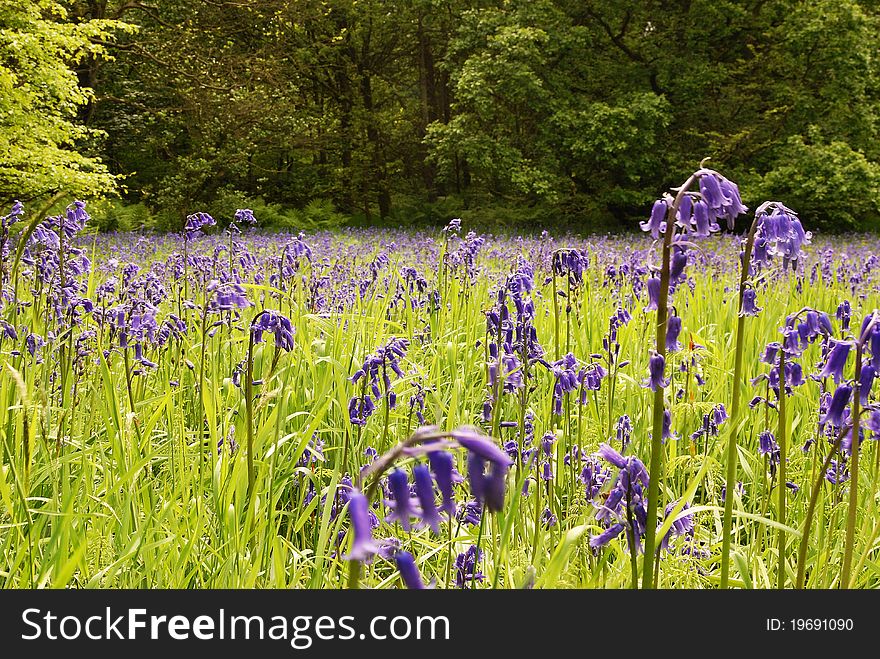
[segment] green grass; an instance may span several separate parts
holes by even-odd
[[[535,266],[535,327],[551,361],[555,350],[552,284],[545,282],[549,254],[561,241],[489,239],[478,262],[485,268],[473,281],[454,271],[443,281],[436,260],[442,241],[402,234],[378,280],[344,310],[315,311],[308,284],[325,274],[334,276],[330,288],[347,285],[395,234],[348,232],[314,238],[315,263],[294,278],[297,287],[281,292],[253,274],[268,274],[267,257],[279,254],[282,238],[242,239],[261,265],[243,274],[252,305],[227,326],[209,327],[226,314],[211,315],[204,333],[199,309],[186,310],[187,335],[144,350],[157,367],[129,376],[117,338],[92,315],[66,336],[47,312],[45,296],[32,293],[26,266],[21,265],[18,295],[27,306],[6,305],[3,318],[42,337],[55,330],[38,363],[26,350],[24,336],[0,341],[2,470],[0,474],[0,584],[7,588],[342,588],[346,582],[345,541],[337,543],[349,520],[332,510],[347,440],[356,472],[371,445],[381,453],[407,438],[418,426],[407,404],[419,381],[426,389],[426,422],[448,429],[478,423],[488,389],[485,362],[485,316],[500,276],[513,270],[517,253]],[[602,530],[574,470],[561,462],[563,447],[579,444],[588,452],[613,436],[616,418],[628,413],[634,425],[632,452],[647,464],[650,450],[651,391],[642,387],[652,335],[650,315],[642,311],[645,300],[628,300],[633,288],[607,283],[605,269],[649,244],[642,237],[572,242],[591,249],[592,265],[572,299],[570,317],[562,311],[561,353],[569,350],[582,360],[600,351],[610,315],[623,303],[634,316],[619,332],[622,359],[631,360],[618,376],[613,401],[607,383],[581,410],[572,399],[564,416],[551,415],[553,379],[537,365],[528,405],[534,416],[536,442],[547,431],[558,436],[552,482],[519,494],[525,474],[512,468],[505,510],[486,517],[480,542],[486,579],[475,587],[626,588],[632,580],[624,535],[597,552],[586,541]],[[725,433],[695,445],[689,437],[714,404],[731,402],[737,261],[731,240],[703,243],[719,260],[688,267],[695,288],[681,287],[672,300],[684,322],[682,341],[704,346],[670,358],[673,382],[666,395],[679,440],[666,442],[660,508],[683,497],[693,503],[695,541],[707,556],[682,554],[680,539],[660,558],[659,587],[712,588],[718,584],[723,503]],[[799,449],[816,432],[819,384],[811,381],[788,399],[789,443],[787,478],[802,488],[787,498],[786,526],[777,524],[778,499],[756,441],[761,430],[776,430],[776,412],[745,408],[737,432],[743,493],[735,498],[731,585],[747,588],[773,588],[777,582],[779,528],[787,535],[784,565],[791,586],[811,483],[830,445],[822,438],[809,454]],[[785,316],[807,305],[833,314],[843,297],[853,302],[853,325],[880,303],[876,279],[854,296],[845,280],[810,284],[809,265],[802,287],[791,274],[774,273],[758,297],[764,312],[746,322],[745,379],[768,370],[758,359],[766,343],[777,339]],[[411,340],[384,441],[381,407],[360,432],[348,422],[347,404],[359,388],[347,380],[367,355],[394,335]],[[838,588],[849,496],[847,486],[823,483],[806,560],[807,588]],[[880,517],[877,513],[878,441],[866,441],[862,447],[852,586],[880,586]],[[247,354],[247,326],[264,305],[288,315],[296,329],[293,351],[277,351],[270,336],[255,346],[253,415],[255,488],[248,498],[245,399],[231,375]],[[454,558],[478,540],[479,528],[453,523],[437,536],[425,528],[408,534],[383,521],[374,537],[396,536],[416,557],[422,575],[454,588]],[[392,304],[405,265],[413,265],[444,298],[440,309],[411,308],[405,295]],[[133,250],[137,237],[120,236],[122,262],[137,257],[142,274],[179,247],[170,239],[157,239]],[[95,261],[87,283],[89,297],[109,275],[121,276],[121,265],[107,268],[110,239],[82,240]],[[363,568],[364,587],[401,587],[394,563],[379,558]],[[177,311],[178,285],[169,273],[161,280],[170,296],[159,305],[159,321]],[[849,272],[859,271],[863,257],[855,239],[836,246]],[[697,355],[707,383],[700,388],[677,364]],[[536,513],[548,505],[559,518],[554,528],[535,527]],[[518,398],[505,395],[502,419],[519,420]],[[323,455],[317,461],[301,462],[314,437],[324,443]],[[802,357],[805,373],[812,372],[821,355],[815,345]],[[83,359],[73,359],[77,339],[94,330]],[[204,282],[193,279],[190,290],[197,307],[205,302]],[[238,451],[217,450],[218,441],[235,436]],[[196,249],[209,257],[216,242],[208,239]],[[514,437],[517,429],[501,428],[501,442]],[[198,391],[204,353],[204,391]],[[310,484],[318,494],[306,504]]]

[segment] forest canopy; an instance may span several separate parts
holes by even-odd
[[[880,141],[878,137],[878,10],[874,3],[845,0],[690,1],[542,0],[481,1],[433,0],[232,0],[0,0],[0,201],[43,200],[55,194],[116,199],[105,206],[105,228],[179,229],[184,214],[203,209],[228,219],[236,207],[257,207],[267,224],[364,222],[444,223],[456,215],[499,226],[551,221],[580,230],[621,228],[644,216],[656,192],[679,180],[705,157],[739,183],[746,204],[774,198],[799,211],[813,228],[840,231],[880,227]]]

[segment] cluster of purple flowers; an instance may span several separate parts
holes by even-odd
[[[702,168],[693,174],[697,179],[699,187],[699,194],[689,192],[682,195],[676,214],[676,224],[692,238],[702,238],[720,230],[717,220],[725,220],[728,228],[732,230],[737,216],[748,210],[742,203],[738,186],[714,170]],[[667,231],[668,214],[674,202],[671,195],[667,194],[654,203],[649,221],[639,223],[642,230],[650,233],[655,240]]]
[[[192,240],[202,235],[205,227],[216,226],[216,221],[210,214],[203,212],[197,212],[187,216],[184,228],[184,235],[187,240]]]
[[[479,516],[482,503],[489,511],[499,511],[503,507],[507,473],[512,461],[492,440],[482,435],[475,428],[465,427],[438,435],[435,427],[424,427],[414,437],[430,435],[424,443],[402,452],[392,448],[394,458],[404,455],[427,455],[428,465],[420,462],[412,467],[412,486],[407,472],[397,467],[388,475],[387,488],[389,514],[386,521],[399,523],[406,530],[413,529],[413,520],[439,534],[442,511],[450,521],[456,515],[457,509],[454,494],[454,485],[463,480],[455,469],[454,455],[447,450],[458,447],[466,449],[469,487],[475,500],[463,506],[463,512],[468,515],[475,513]],[[348,560],[367,561],[380,550],[379,544],[373,540],[372,531],[375,527],[367,497],[356,488],[352,488],[343,503],[348,503],[352,529],[352,543],[350,552],[344,557]],[[375,461],[389,468],[394,464],[381,457]],[[439,508],[436,500],[438,490],[441,500]]]
[[[376,400],[385,399],[390,410],[396,406],[396,393],[392,388],[392,383],[389,370],[400,378],[404,379],[405,375],[399,364],[399,360],[405,357],[409,346],[409,340],[404,338],[392,337],[385,345],[381,346],[372,354],[368,355],[362,365],[349,379],[352,384],[364,379],[363,392],[349,400],[349,420],[353,425],[364,426],[376,407],[374,401],[366,390],[368,385]]]
[[[263,341],[263,333],[268,332],[273,333],[276,347],[281,348],[286,351],[292,350],[294,346],[294,336],[295,330],[289,318],[276,311],[267,309],[259,313],[254,319],[251,324],[251,333],[254,343],[259,343]]]
[[[640,547],[640,539],[647,527],[647,491],[649,484],[649,476],[644,464],[634,456],[625,457],[607,444],[602,443],[597,452],[598,456],[619,470],[611,490],[603,503],[597,506],[596,519],[606,527],[605,531],[590,538],[590,546],[594,548],[602,547],[626,530],[633,550]]]
[[[755,211],[757,226],[751,263],[758,269],[769,266],[775,257],[781,257],[784,269],[790,264],[793,270],[797,268],[797,264],[803,253],[803,247],[810,244],[812,234],[804,230],[796,212],[778,202],[770,201],[762,204]]]

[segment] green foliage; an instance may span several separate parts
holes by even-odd
[[[802,215],[810,218],[810,226],[830,230],[854,230],[860,228],[880,229],[880,163],[868,160],[862,153],[855,151],[845,142],[807,143],[799,136],[793,136],[781,151],[779,161],[764,177],[761,187],[764,198],[785,199],[785,203],[799,210]]]
[[[780,200],[804,214],[805,225],[862,229],[872,226],[872,210],[856,206],[826,214],[829,177],[792,189],[776,184],[787,158],[807,159],[791,139],[862,154],[864,170],[880,162],[880,78],[875,57],[880,15],[875,4],[853,0],[773,0],[749,4],[736,0],[696,0],[686,3],[547,0],[420,0],[397,4],[391,13],[383,3],[342,0],[262,0],[258,3],[195,3],[166,0],[160,8],[114,0],[76,3],[76,26],[99,25],[109,17],[136,23],[139,32],[122,34],[111,50],[115,62],[88,56],[76,72],[97,91],[77,130],[106,132],[106,140],[89,142],[128,183],[127,201],[146,203],[164,224],[175,227],[188,211],[214,206],[235,189],[248,199],[263,199],[270,225],[338,223],[342,218],[302,210],[318,199],[357,222],[442,223],[457,215],[485,213],[490,226],[505,215],[535,218],[534,208],[546,209],[544,215],[579,226],[633,227],[651,205],[651,190],[667,188],[707,157],[738,180],[780,191]]]
[[[76,196],[94,196],[114,191],[118,180],[99,159],[86,154],[80,147],[96,133],[77,122],[77,110],[92,100],[92,91],[81,87],[71,66],[87,58],[105,55],[105,48],[96,42],[109,40],[113,33],[129,27],[119,21],[97,20],[75,23],[70,21],[65,4],[54,0],[1,0],[0,5],[0,99],[0,199],[4,204],[15,198],[28,199],[44,197],[56,192],[63,192]]]

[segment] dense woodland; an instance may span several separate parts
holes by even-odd
[[[645,214],[657,191],[681,179],[705,157],[739,184],[746,204],[774,198],[799,211],[809,228],[825,230],[875,229],[880,223],[880,74],[877,60],[880,11],[875,2],[846,0],[683,0],[670,2],[601,0],[236,0],[0,0],[0,198],[7,207],[15,198],[37,205],[58,196],[105,197],[103,228],[179,229],[186,213],[204,209],[226,219],[236,207],[252,206],[267,225],[324,225],[343,222],[444,223],[454,215],[490,225],[532,226],[550,221],[582,230],[621,229]]]

